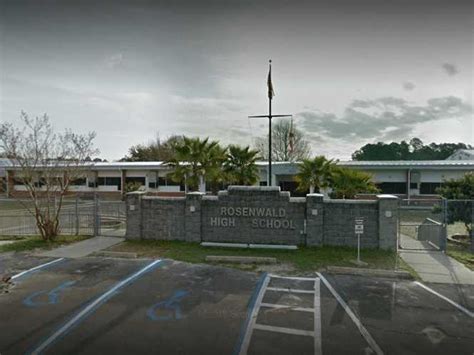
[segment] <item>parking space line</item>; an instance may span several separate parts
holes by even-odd
[[[126,286],[147,272],[151,270],[162,262],[161,260],[155,260],[125,279],[116,284],[116,285],[100,296],[81,310],[72,318],[68,321],[34,349],[30,354],[40,354],[60,337],[64,335],[69,329],[76,325],[107,301],[122,288]]]
[[[239,350],[239,355],[246,355],[247,353],[253,331],[257,318],[258,312],[260,308],[264,294],[270,280],[270,276],[266,273],[261,284],[253,306],[244,337]]]
[[[22,276],[23,276],[34,271],[36,271],[51,265],[59,262],[65,260],[65,258],[60,258],[49,262],[39,265],[24,271],[17,274],[11,277],[12,280],[19,278]]]
[[[311,313],[315,311],[315,309],[311,308],[299,307],[295,307],[286,305],[276,304],[265,303],[261,303],[261,307],[268,308],[283,309],[287,309],[292,311],[296,311],[309,312]]]
[[[298,289],[284,288],[272,287],[268,287],[267,290],[270,291],[284,292],[295,293],[299,293],[312,294],[316,292],[313,290],[304,290]]]
[[[298,329],[281,327],[276,326],[272,326],[260,324],[255,324],[253,329],[268,331],[281,333],[293,335],[309,336],[313,337],[315,332],[311,331]]]
[[[472,318],[474,318],[474,312],[471,311],[467,309],[461,305],[434,290],[427,286],[417,281],[414,282],[414,283],[429,292],[435,295],[449,303],[467,315]]]
[[[367,330],[342,298],[321,273],[317,272],[316,273],[339,303],[344,309],[356,326],[361,334],[375,353],[378,355],[382,355],[384,353]]]
[[[320,280],[319,278],[315,280],[314,286],[315,290],[314,297],[314,345],[315,355],[321,355],[322,353],[321,325],[321,309],[320,286]]]
[[[271,278],[287,279],[294,280],[311,281],[315,281],[316,279],[317,278],[301,277],[297,277],[283,276],[271,274],[270,275]]]

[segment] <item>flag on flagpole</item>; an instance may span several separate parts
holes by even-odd
[[[275,95],[272,83],[271,76],[271,60],[269,66],[269,71],[267,80],[268,92],[268,97],[271,101]]]

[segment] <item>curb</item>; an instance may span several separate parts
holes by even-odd
[[[400,271],[391,270],[375,269],[359,268],[345,267],[333,266],[329,266],[325,269],[329,272],[335,274],[341,274],[361,276],[370,276],[381,277],[402,279],[409,280],[414,280],[414,278],[409,272],[398,270]]]
[[[255,257],[233,256],[214,256],[210,255],[205,257],[206,261],[226,263],[230,263],[253,264],[276,264],[277,262],[276,258],[272,257]]]
[[[137,253],[129,252],[122,252],[104,251],[99,251],[92,254],[92,256],[108,257],[123,258],[137,258]]]

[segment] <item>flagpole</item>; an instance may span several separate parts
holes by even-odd
[[[269,173],[267,186],[272,186],[272,95],[268,95],[269,99],[269,137],[268,158],[268,173]],[[269,65],[270,75],[271,73],[271,60],[269,60]]]
[[[268,103],[269,111],[268,115],[261,115],[247,116],[250,118],[269,118],[268,148],[268,167],[267,186],[272,186],[272,118],[292,117],[292,115],[284,115],[280,114],[272,115],[272,100],[274,93],[273,86],[271,80],[271,66],[272,60],[269,60],[269,71],[267,81],[269,105]]]

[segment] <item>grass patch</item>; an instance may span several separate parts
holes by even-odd
[[[446,251],[449,256],[464,264],[465,265],[470,269],[474,271],[474,253],[471,253],[468,249],[468,248],[448,242],[447,251]]]
[[[19,240],[10,244],[0,245],[0,252],[14,252],[27,251],[37,249],[44,249],[46,250],[55,248],[59,246],[64,245],[70,244],[90,238],[90,236],[85,236],[81,235],[79,236],[58,236],[55,240],[51,242],[47,242],[42,239],[38,236],[31,236],[23,237]]]
[[[147,240],[145,241],[126,241],[108,249],[114,251],[135,252],[141,257],[157,257],[166,258],[193,263],[205,263],[205,256],[209,255],[236,256],[250,256],[275,257],[279,263],[284,263],[291,264],[297,271],[307,271],[320,269],[329,265],[340,266],[355,266],[350,261],[356,259],[357,255],[356,249],[345,247],[332,247],[328,246],[320,247],[301,247],[297,250],[243,249],[208,247],[203,247],[198,243],[194,243],[175,241],[163,241]],[[399,260],[395,252],[372,249],[361,250],[361,259],[368,264],[368,268],[389,269],[393,270],[399,265]]]

